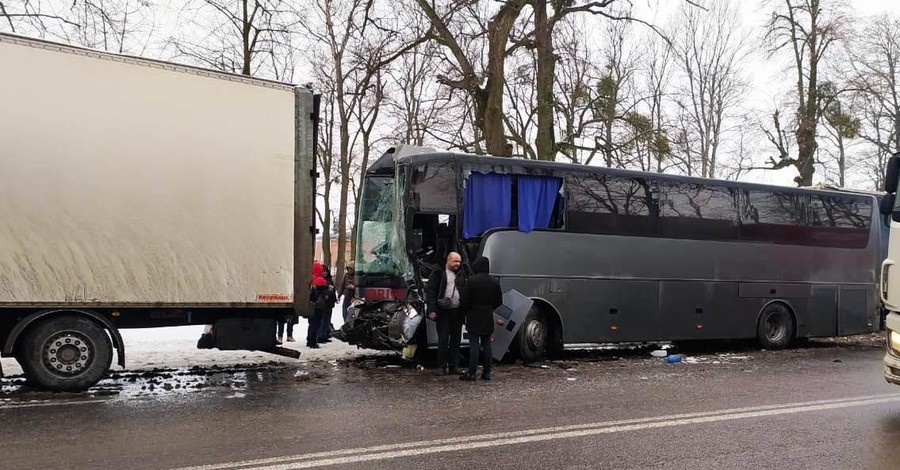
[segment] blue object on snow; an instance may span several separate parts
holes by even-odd
[[[681,356],[677,355],[669,355],[664,358],[664,362],[671,364],[680,363],[682,360]]]

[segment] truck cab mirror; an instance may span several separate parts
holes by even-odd
[[[889,160],[886,167],[884,183],[884,191],[887,193],[896,193],[898,188],[898,180],[900,180],[900,153],[895,153]]]
[[[879,204],[879,212],[883,215],[888,215],[892,213],[894,207],[895,199],[895,194],[889,193],[885,193],[881,198]]]

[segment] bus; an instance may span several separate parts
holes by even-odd
[[[515,290],[534,301],[510,349],[525,361],[536,361],[570,347],[604,343],[697,340],[756,339],[764,349],[786,348],[794,339],[857,334],[877,330],[879,322],[876,279],[882,233],[876,197],[864,194],[756,184],[541,161],[441,152],[401,146],[388,151],[365,173],[358,220],[359,236],[355,261],[357,289],[365,301],[355,304],[342,331],[345,341],[365,347],[411,340],[391,333],[392,315],[411,317],[420,306],[422,283],[432,269],[440,269],[449,250],[461,253],[466,266],[480,256],[488,257],[504,291]],[[433,324],[423,320],[429,343],[434,343]]]

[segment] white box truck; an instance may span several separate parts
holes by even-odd
[[[17,359],[31,383],[54,390],[85,390],[107,373],[115,350],[119,365],[126,364],[119,329],[196,324],[214,325],[205,346],[223,349],[249,349],[291,354],[275,345],[275,320],[291,313],[308,317],[308,289],[314,237],[314,148],[319,98],[305,88],[153,60],[96,51],[0,33],[0,354]]]

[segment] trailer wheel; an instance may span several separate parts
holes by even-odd
[[[546,356],[546,351],[551,338],[550,334],[550,326],[547,318],[543,311],[537,306],[533,306],[525,318],[521,326],[517,335],[518,352],[521,359],[525,362],[537,362],[543,360]]]
[[[792,314],[786,306],[780,303],[774,303],[767,306],[761,314],[758,322],[757,337],[760,344],[763,348],[775,350],[785,348],[790,344],[794,337],[796,328]]]
[[[40,388],[58,391],[83,391],[96,384],[109,369],[112,358],[112,344],[104,329],[89,319],[72,315],[63,315],[47,319],[34,326],[27,332],[20,345],[20,362],[29,382]]]

